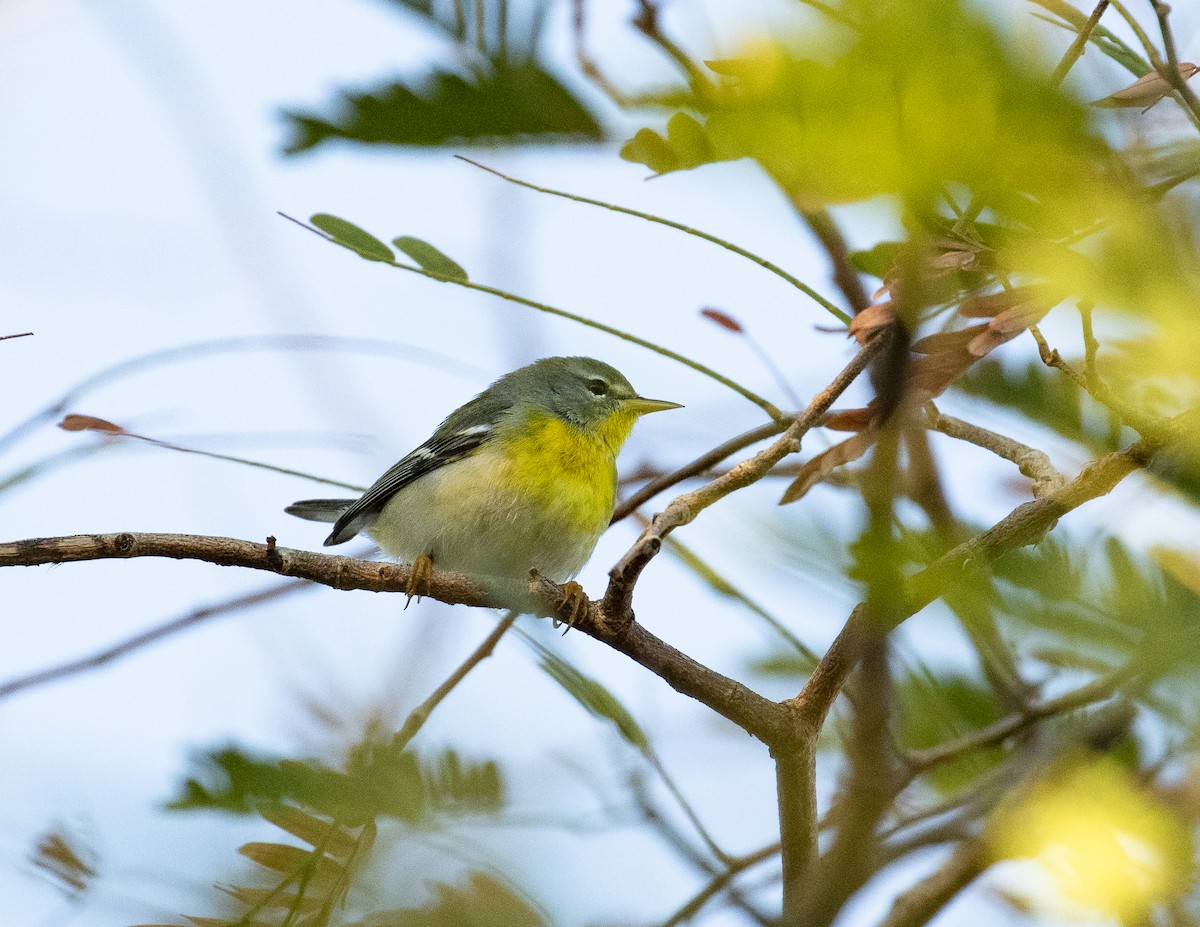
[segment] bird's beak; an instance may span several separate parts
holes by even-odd
[[[635,397],[624,402],[625,407],[635,412],[639,415],[660,411],[682,408],[681,404],[663,400],[650,399],[641,397]]]

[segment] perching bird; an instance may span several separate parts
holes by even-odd
[[[411,597],[427,590],[433,565],[494,581],[525,580],[532,570],[557,583],[567,583],[582,569],[611,518],[615,506],[616,457],[637,419],[644,414],[681,407],[677,403],[640,397],[619,370],[588,357],[548,357],[509,373],[448,416],[430,438],[389,469],[357,500],[304,500],[287,507],[286,511],[304,519],[335,523],[324,545],[341,544],[364,530],[385,552],[413,566],[408,592]],[[567,592],[578,608],[582,589],[572,582]]]

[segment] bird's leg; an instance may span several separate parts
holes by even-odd
[[[432,578],[433,562],[430,555],[423,553],[415,559],[411,566],[410,577],[405,590],[407,597],[405,608],[409,605],[414,597],[418,598],[429,593]]]
[[[555,619],[555,628],[560,623],[565,623],[566,627],[563,634],[574,627],[579,620],[587,615],[590,601],[583,587],[577,582],[571,581],[562,585],[559,589],[560,594],[559,607],[567,616],[565,622],[560,622],[558,618]]]

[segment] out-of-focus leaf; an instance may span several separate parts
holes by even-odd
[[[407,750],[397,752],[390,743],[365,743],[354,749],[343,772],[316,761],[278,760],[259,757],[233,747],[216,750],[202,757],[198,773],[185,781],[181,795],[168,806],[173,810],[214,809],[251,814],[261,807],[293,803],[354,827],[380,816],[393,817],[414,824],[427,823],[433,815],[492,813],[504,805],[503,783],[497,765],[490,761],[465,763],[451,750],[424,759]]]
[[[291,134],[283,149],[287,155],[303,152],[335,139],[371,144],[429,147],[449,144],[494,143],[523,144],[552,141],[599,141],[604,134],[591,111],[551,73],[533,61],[510,63],[495,63],[468,76],[436,69],[415,87],[396,81],[366,93],[345,93],[341,102],[326,116],[296,110],[282,113]]]
[[[886,241],[878,243],[869,249],[850,253],[849,260],[853,267],[862,272],[883,279],[894,266],[904,246],[903,242]]]
[[[93,847],[84,839],[83,835],[60,824],[56,824],[39,836],[35,845],[28,858],[31,865],[43,874],[69,899],[76,900],[86,892],[98,874],[99,857]]]
[[[1147,921],[1152,906],[1172,899],[1188,889],[1192,876],[1193,838],[1185,825],[1131,772],[1107,757],[1082,756],[1061,763],[1017,801],[1002,807],[987,834],[997,857],[1034,859],[1043,871],[1036,881],[1040,893],[1056,889],[1060,896],[1059,915],[1069,912],[1073,919],[1101,917],[1128,924]]]
[[[333,240],[369,260],[384,262],[394,261],[394,254],[388,246],[374,236],[349,221],[327,214],[315,214],[309,218],[312,225],[329,235]]]
[[[393,239],[393,244],[414,261],[424,270],[440,277],[459,282],[469,282],[467,272],[458,264],[434,246],[420,239],[409,236],[401,236]]]
[[[1001,717],[1002,711],[991,690],[982,681],[954,671],[935,672],[922,666],[913,669],[897,680],[895,687],[898,701],[898,735],[903,745],[911,749],[929,748],[992,723]],[[1001,748],[993,747],[965,754],[960,758],[934,767],[928,774],[929,783],[947,792],[953,792],[992,767],[1003,755]]]
[[[780,505],[789,504],[801,498],[814,486],[826,478],[836,469],[859,459],[869,450],[876,440],[876,434],[870,430],[864,430],[816,455],[804,464],[795,480],[788,486],[779,502]]]
[[[543,670],[582,706],[593,715],[610,721],[625,740],[640,751],[648,751],[650,746],[647,735],[621,701],[598,681],[583,674],[573,666],[550,652],[543,651],[540,665]]]
[[[1083,445],[1091,450],[1102,453],[1117,449],[1119,440],[1132,437],[1127,431],[1114,435],[1107,415],[1099,407],[1082,397],[1080,391],[1067,377],[1037,361],[1030,361],[1023,367],[1011,367],[994,360],[982,360],[953,382],[956,389],[1021,413],[1031,420]]]
[[[1156,71],[1142,76],[1132,83],[1109,95],[1092,103],[1093,106],[1108,108],[1137,108],[1148,110],[1164,98],[1173,92],[1173,87]],[[1186,81],[1200,71],[1200,67],[1190,62],[1181,62],[1178,66],[1180,76]]]
[[[301,848],[285,844],[262,842],[251,842],[239,847],[238,853],[266,868],[285,874],[289,874],[303,871],[311,874],[309,878],[310,884],[326,887],[337,884],[345,878],[346,869],[331,859]]]
[[[336,822],[323,819],[292,805],[265,806],[260,812],[262,818],[314,847],[321,847],[325,854],[337,857],[346,857],[354,851],[356,844],[355,837],[343,826]]]
[[[434,896],[426,906],[418,909],[401,909],[374,913],[363,920],[351,923],[346,927],[544,927],[549,922],[529,901],[491,876],[477,872],[471,874],[467,887],[460,887],[439,883],[434,886]]]

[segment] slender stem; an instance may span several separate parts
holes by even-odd
[[[931,402],[927,406],[927,426],[952,438],[975,445],[1017,465],[1021,473],[1033,481],[1033,493],[1035,498],[1057,491],[1065,482],[1065,478],[1057,470],[1044,452],[1024,445],[1012,439],[962,420],[941,414]]]
[[[1159,25],[1164,48],[1167,57],[1165,73],[1159,62],[1152,55],[1151,60],[1162,75],[1180,96],[1194,123],[1200,129],[1200,100],[1181,73],[1175,41],[1169,19],[1171,8],[1164,0],[1151,0]]]
[[[22,332],[24,333],[12,334],[8,335],[0,336],[0,341],[31,336],[35,333],[32,332]]]
[[[712,243],[747,259],[781,278],[808,296],[845,324],[849,324],[851,317],[811,287],[770,261],[727,240],[666,218],[579,195],[540,186],[513,177],[461,155],[455,155],[458,159],[516,185],[538,192],[605,209],[669,227]]]
[[[783,412],[770,402],[735,381],[700,363],[668,348],[619,329],[578,314],[543,303],[497,288],[473,282],[469,280],[443,276],[418,266],[404,264],[395,260],[385,261],[370,259],[377,263],[381,263],[437,281],[488,294],[553,315],[570,320],[645,348],[682,364],[722,384],[760,407],[774,420],[779,421],[786,418]],[[358,251],[319,230],[284,213],[278,213],[284,218],[328,241],[362,257]]]
[[[513,625],[521,613],[515,610],[509,610],[506,615],[454,672],[425,700],[410,713],[401,727],[393,737],[392,747],[397,750],[403,749],[420,730],[437,707],[466,676],[477,665],[492,654],[499,640]]]
[[[1051,79],[1053,83],[1060,84],[1065,78],[1077,60],[1082,56],[1087,43],[1105,11],[1109,5],[1110,0],[1100,0],[1089,17],[1077,34],[1053,73]]]
[[[750,868],[768,860],[779,854],[781,849],[779,844],[772,844],[750,854],[730,860],[725,870],[718,874],[702,889],[677,910],[674,914],[663,923],[661,927],[678,927],[694,918],[708,902],[721,892],[740,874]]]
[[[201,608],[123,639],[115,643],[86,655],[40,670],[0,682],[0,699],[31,689],[75,676],[99,668],[208,620],[255,607],[308,588],[310,584],[301,580],[293,580]]]
[[[757,427],[726,441],[680,468],[652,480],[617,505],[611,523],[620,521],[662,492],[686,480],[703,474],[737,452],[766,439],[782,433],[790,425],[790,421],[774,422]]]
[[[878,927],[924,927],[958,894],[987,869],[990,863],[986,845],[981,838],[969,838],[958,845],[940,867],[923,880],[896,897],[886,917],[878,923]]]

